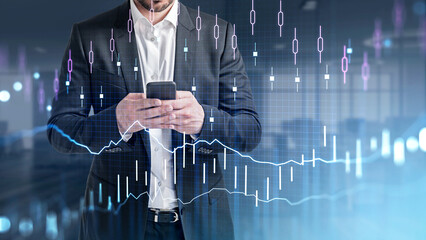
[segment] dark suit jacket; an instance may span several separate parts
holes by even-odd
[[[121,141],[104,149],[112,141],[116,142],[121,139],[116,120],[116,106],[129,92],[143,92],[140,71],[144,68],[139,65],[137,48],[133,29],[128,33],[129,1],[118,7],[88,20],[74,25],[62,63],[58,100],[53,100],[52,115],[48,123],[55,125],[71,138],[82,145],[75,144],[53,128],[48,131],[48,136],[51,143],[58,151],[65,153],[87,153],[86,146],[95,154],[88,179],[85,198],[86,208],[83,212],[80,239],[144,239],[147,211],[149,185],[150,159],[149,135],[144,130],[134,134],[128,142]],[[249,82],[241,55],[236,48],[234,53],[232,38],[234,31],[230,24],[218,19],[219,35],[217,50],[214,35],[215,17],[201,13],[202,27],[198,37],[196,26],[197,11],[181,5],[177,29],[175,70],[174,79],[178,90],[191,91],[194,77],[196,86],[195,96],[205,111],[205,119],[199,139],[210,141],[217,139],[228,146],[240,151],[250,151],[256,147],[261,137],[261,126],[254,106]],[[176,151],[176,191],[180,200],[179,207],[186,239],[234,239],[233,227],[226,192],[215,190],[207,194],[202,194],[213,188],[225,188],[221,167],[217,164],[216,173],[213,173],[213,160],[218,158],[217,154],[223,152],[223,146],[217,143],[210,144],[196,144],[196,161],[193,165],[193,147],[189,146],[185,149],[185,168],[183,168],[183,149]],[[172,137],[173,147],[181,146],[184,140],[182,134],[173,131]],[[66,86],[69,64],[69,50],[71,50],[72,69],[70,85]],[[143,193],[138,199],[130,197],[126,200],[126,176],[129,183],[129,192],[136,196]],[[206,181],[203,185],[203,162],[206,168]],[[136,181],[135,160],[138,160],[138,181]],[[188,135],[184,141],[189,142],[193,141]],[[91,69],[89,64],[92,57],[94,61]],[[149,182],[145,184],[145,171]],[[214,124],[209,121],[210,117],[214,117]],[[234,97],[233,87],[238,87]],[[111,40],[111,29],[113,29],[113,40]],[[111,61],[111,50],[113,50],[113,61]],[[108,198],[112,200],[108,208]],[[202,195],[193,201],[194,196]],[[94,115],[89,114],[92,107]],[[79,99],[83,93],[84,100]],[[118,185],[118,174],[121,181]],[[122,66],[117,66],[118,60]]]

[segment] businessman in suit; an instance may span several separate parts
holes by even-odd
[[[261,126],[254,106],[250,85],[241,55],[238,50],[235,32],[231,24],[199,11],[188,8],[176,0],[128,0],[120,6],[83,22],[74,24],[62,63],[58,98],[53,100],[52,113],[49,123],[61,129],[50,128],[47,133],[51,144],[59,151],[65,153],[92,153],[94,157],[87,181],[84,209],[81,220],[80,239],[234,239],[234,232],[221,168],[218,163],[218,153],[223,153],[225,146],[241,151],[250,151],[256,147],[261,137]],[[146,99],[146,84],[155,81],[174,81],[177,87],[176,100]]]

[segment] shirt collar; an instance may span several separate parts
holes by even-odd
[[[172,7],[169,12],[164,19],[160,22],[159,23],[166,21],[170,22],[176,29],[178,18],[178,12],[179,4],[178,0],[175,0]],[[134,4],[134,0],[130,0],[131,9],[131,13],[133,20],[135,23],[139,21],[144,21],[147,23],[151,24],[151,22],[144,16],[141,13],[137,8],[135,2]]]

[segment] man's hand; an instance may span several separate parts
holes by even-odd
[[[158,99],[147,99],[144,93],[129,93],[125,98],[120,101],[116,108],[116,115],[118,128],[121,133],[133,133],[144,129],[138,124],[131,125],[137,121],[146,128],[168,128],[173,129],[173,126],[167,123],[175,118],[175,115],[171,114],[173,107],[169,104],[163,102]]]
[[[195,135],[200,133],[203,125],[205,113],[202,107],[198,102],[191,92],[187,91],[177,91],[176,96],[177,100],[172,100],[162,101],[163,105],[170,105],[174,108],[170,115],[171,118],[163,125],[168,125],[177,131],[183,133]]]

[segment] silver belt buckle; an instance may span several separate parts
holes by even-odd
[[[174,223],[178,221],[179,219],[178,213],[176,211],[172,213],[174,213],[174,220],[169,223]]]

